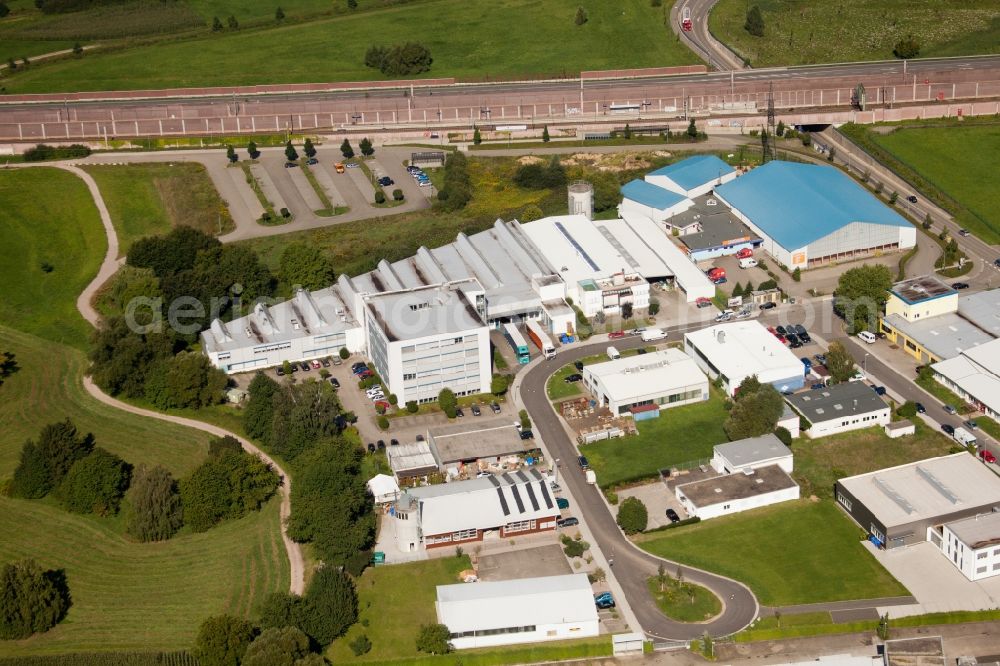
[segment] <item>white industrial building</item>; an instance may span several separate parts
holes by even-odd
[[[692,199],[707,194],[715,188],[736,179],[737,173],[736,169],[715,155],[696,155],[647,173],[644,179],[647,183],[672,191],[688,199]]]
[[[730,182],[715,188],[714,195],[730,207],[735,215],[763,240],[762,247],[779,262],[791,268],[806,268],[915,247],[917,229],[904,218],[833,166],[771,161]]]
[[[929,541],[939,548],[943,546],[943,526],[964,519],[1000,510],[1000,478],[968,452],[927,459],[838,480],[835,484],[835,499],[877,546],[889,549]]]
[[[618,208],[620,216],[626,213],[640,214],[656,222],[669,224],[669,218],[688,209],[693,204],[690,200],[682,195],[644,180],[635,179],[622,186],[621,191],[623,198]]]
[[[585,573],[555,576],[437,586],[436,610],[438,622],[448,627],[454,648],[463,649],[598,636],[599,621],[591,585]]]
[[[702,370],[712,379],[720,377],[728,395],[734,395],[743,381],[754,374],[761,383],[770,383],[783,392],[796,390],[804,385],[804,369],[801,361],[759,322],[750,320],[730,323],[721,324],[686,333],[684,339],[686,353],[693,358]]]
[[[932,365],[936,380],[951,390],[968,403],[973,404],[987,416],[1000,421],[1000,338],[963,351],[956,356]]]
[[[969,580],[973,581],[1000,575],[1000,512],[990,512],[981,514],[944,524],[942,530],[940,547],[943,553]]]
[[[549,481],[534,468],[525,470],[473,479],[407,489],[394,504],[391,510],[398,548],[405,553],[428,548],[445,547],[492,538],[506,538],[555,529],[560,513],[549,487]]]
[[[705,520],[797,499],[801,496],[799,486],[779,464],[771,464],[679,485],[674,488],[676,497],[689,515]]]
[[[691,358],[678,349],[668,348],[663,350],[643,355],[631,356],[591,365],[585,365],[582,372],[584,384],[601,406],[606,406],[614,415],[627,414],[634,406],[657,405],[661,410],[709,399],[709,384],[706,377]]]
[[[742,473],[775,464],[790,475],[793,470],[793,452],[771,433],[762,436],[744,439],[713,446],[713,457],[710,463],[713,469],[722,474]]]
[[[890,408],[872,388],[863,382],[847,382],[787,396],[786,400],[791,407],[809,421],[812,426],[804,433],[812,438],[825,436],[875,426],[884,426],[890,422]]]

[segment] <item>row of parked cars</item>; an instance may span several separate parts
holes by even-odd
[[[792,348],[799,348],[812,341],[805,327],[800,324],[790,324],[786,326],[768,327],[768,331],[784,344],[788,345]]]
[[[432,185],[429,177],[423,170],[418,167],[412,166],[407,166],[406,169],[417,182],[418,186],[422,187]]]
[[[309,361],[291,362],[290,365],[292,374],[300,370],[306,372],[316,369],[324,368],[333,365],[341,365],[342,361],[338,358],[325,357],[321,359],[313,359]],[[283,377],[286,373],[281,365],[276,368],[276,374]]]

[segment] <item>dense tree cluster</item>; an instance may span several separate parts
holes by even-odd
[[[208,459],[180,482],[180,495],[183,507],[184,522],[196,532],[206,531],[223,520],[237,519],[252,511],[258,510],[275,492],[280,482],[278,474],[259,457],[245,452],[237,441],[228,436],[214,442],[210,448]]]
[[[63,619],[70,605],[70,594],[65,576],[62,571],[44,570],[32,559],[5,564],[0,570],[0,639],[6,640],[27,638],[33,634],[46,631]]]
[[[314,574],[305,596],[283,593],[272,594],[265,601],[261,610],[261,625],[265,628],[295,627],[307,635],[318,645],[325,646],[344,633],[357,620],[357,598],[354,585],[350,577],[328,564]]]
[[[846,321],[852,334],[865,330],[876,331],[878,317],[887,299],[888,290],[892,284],[892,274],[887,266],[876,264],[869,264],[850,269],[841,274],[835,294],[834,311]]]
[[[249,436],[265,443],[269,449],[290,461],[321,440],[337,435],[344,423],[340,418],[341,408],[336,392],[327,382],[308,381],[301,384],[281,386],[263,374],[258,374],[248,388],[249,395],[244,414],[244,426]]]
[[[42,498],[60,485],[75,463],[89,455],[95,446],[92,434],[82,435],[70,419],[43,426],[37,440],[28,440],[22,448],[18,465],[15,469],[11,486],[11,491],[14,496],[30,499]]]
[[[447,211],[455,211],[464,208],[472,197],[472,189],[471,180],[468,168],[468,158],[462,153],[454,150],[447,158],[444,169],[444,183],[438,194],[439,207]]]
[[[191,351],[183,351],[172,357],[164,358],[151,368],[147,376],[144,388],[144,395],[153,405],[161,409],[180,408],[199,408],[220,402],[228,382],[226,375],[212,365],[205,355]]]
[[[279,267],[279,275],[283,282],[291,288],[297,285],[309,290],[315,290],[331,286],[335,276],[331,263],[321,249],[314,245],[303,243],[292,243],[286,247],[281,256]]]
[[[427,47],[418,43],[408,42],[403,44],[390,46],[372,45],[365,53],[364,62],[367,67],[380,70],[385,76],[403,76],[417,74],[430,70],[433,60]]]
[[[566,184],[566,170],[561,164],[558,156],[553,156],[547,165],[535,162],[520,166],[515,173],[513,179],[514,183],[521,187],[529,189],[545,189],[561,187]]]
[[[225,615],[207,617],[201,624],[192,653],[201,666],[239,666],[249,646],[259,633],[256,627],[246,619]]]
[[[783,412],[784,403],[780,394],[771,384],[761,384],[755,375],[749,377],[742,382],[735,395],[735,401],[723,426],[730,440],[736,440],[760,436],[774,431],[778,420]]]

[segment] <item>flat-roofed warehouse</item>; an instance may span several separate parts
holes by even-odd
[[[915,247],[916,228],[841,171],[831,166],[771,161],[730,182],[715,188],[715,195],[727,204],[740,219],[762,238],[764,250],[790,268],[809,268],[834,262]]]
[[[689,514],[704,520],[800,498],[800,488],[780,465],[773,464],[675,486],[675,496]]]
[[[685,351],[710,378],[721,377],[724,389],[731,396],[735,394],[743,380],[755,374],[760,382],[773,384],[779,391],[791,391],[803,387],[805,378],[803,363],[758,321],[739,321],[704,328],[684,335]]]
[[[892,548],[928,541],[940,544],[941,527],[947,523],[1000,509],[1000,478],[969,453],[961,452],[951,455],[928,459],[841,479],[835,483],[835,496],[838,503],[879,547]]]
[[[643,355],[631,356],[585,366],[582,373],[584,383],[601,405],[608,407],[614,415],[628,413],[632,408],[648,405],[656,405],[660,410],[706,400],[710,397],[708,379],[691,358],[678,349],[668,348],[663,350]]]

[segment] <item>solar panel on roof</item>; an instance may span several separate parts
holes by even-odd
[[[529,482],[529,480],[527,476],[523,471],[519,470],[515,473],[520,480],[525,483]]]
[[[506,483],[512,485],[516,483],[509,473],[505,473],[499,476]]]
[[[577,251],[581,257],[586,261],[593,271],[597,272],[600,270],[598,266],[590,257],[580,244],[571,236],[562,223],[558,221],[554,223],[556,227]]]
[[[502,509],[505,516],[510,515],[510,510],[508,505],[502,488],[498,487],[496,489]]]
[[[491,483],[496,487],[499,488],[501,484],[500,483],[498,479],[495,476],[491,475],[488,478]]]
[[[539,486],[541,493],[546,505],[549,509],[553,508],[553,503],[549,493],[548,484],[544,481],[539,482]]]
[[[518,491],[518,486],[513,484],[510,488],[519,511],[519,513],[524,513],[525,511],[524,503],[523,502]]]
[[[533,510],[538,511],[540,507],[533,490],[530,482],[525,484],[525,488],[527,492],[528,496],[533,508]]]

